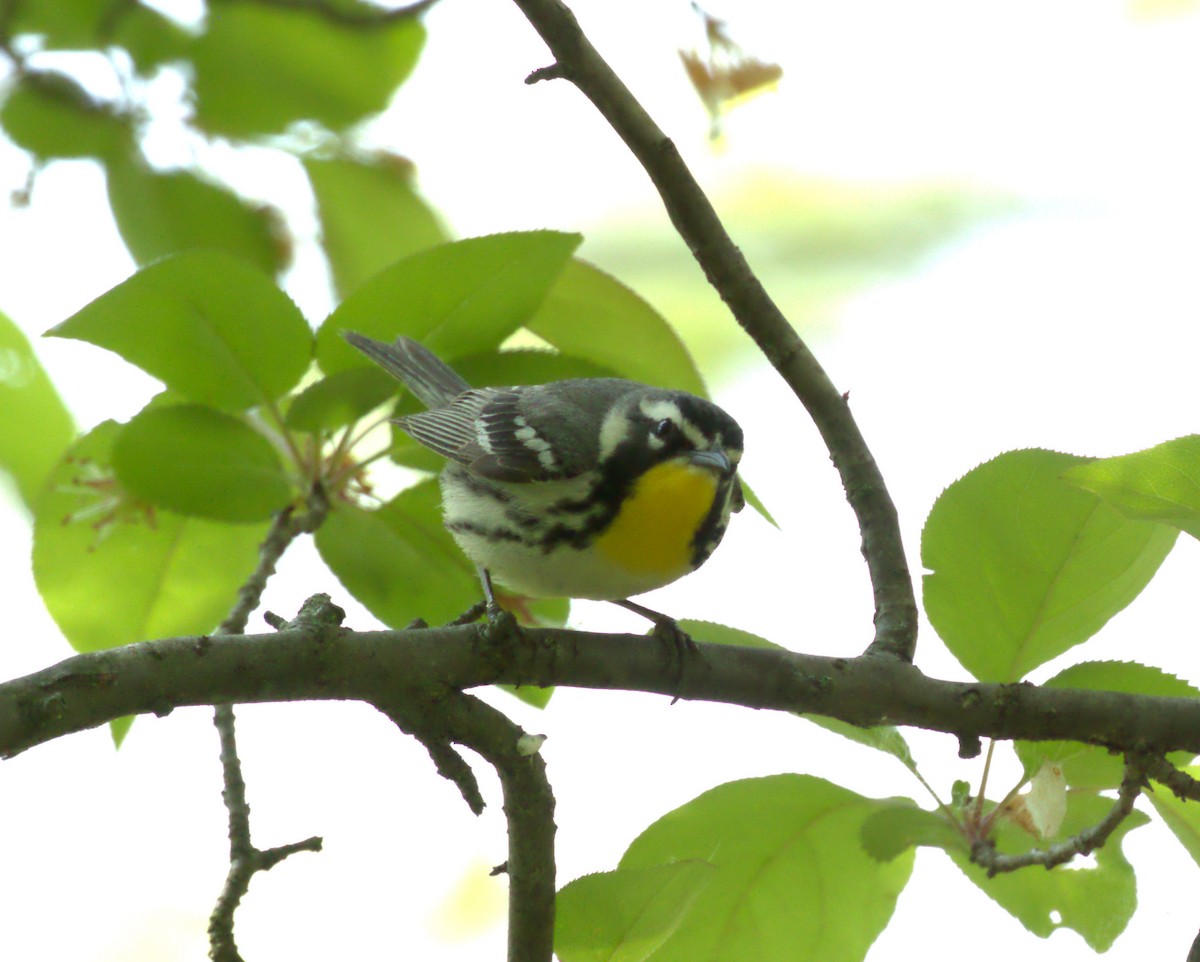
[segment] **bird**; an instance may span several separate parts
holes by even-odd
[[[440,476],[444,526],[479,572],[489,613],[497,611],[492,580],[523,596],[608,600],[650,619],[658,629],[673,630],[674,620],[629,599],[673,582],[702,566],[721,541],[731,516],[745,505],[738,469],[743,449],[743,429],[721,407],[696,395],[617,378],[570,378],[538,385],[473,387],[426,346],[404,335],[389,343],[346,330],[343,338],[405,385],[427,410],[393,419],[409,437],[447,459]]]

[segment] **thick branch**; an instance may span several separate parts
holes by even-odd
[[[846,401],[757,279],[675,147],[584,36],[570,10],[558,0],[514,0],[557,58],[553,66],[532,72],[527,82],[563,77],[576,85],[591,101],[642,164],[660,194],[671,221],[730,310],[806,407],[830,452],[860,526],[863,549],[874,590],[876,635],[870,650],[912,660],[917,632],[917,610],[895,510],[880,472],[858,428]]]
[[[409,688],[427,700],[430,692],[498,683],[636,690],[751,707],[822,714],[860,725],[892,724],[944,731],[969,741],[978,737],[1075,740],[1123,751],[1200,751],[1200,701],[1109,692],[941,681],[897,659],[820,657],[777,650],[701,644],[681,680],[677,660],[654,640],[641,635],[617,635],[528,628],[502,646],[480,644],[480,625],[450,628],[355,633],[295,628],[269,635],[192,637],[149,642],[74,657],[36,673],[0,685],[0,754],[11,755],[64,734],[97,726],[125,714],[164,713],[183,705],[329,699],[377,701]]]

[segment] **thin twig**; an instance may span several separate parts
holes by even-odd
[[[1142,752],[1136,755],[1138,762],[1143,768],[1148,777],[1170,789],[1179,799],[1200,801],[1200,781],[1173,766],[1162,754]]]
[[[249,809],[237,750],[233,710],[231,705],[217,706],[218,717],[217,726],[221,742],[221,760],[224,784],[222,795],[228,813],[230,849],[230,869],[209,921],[210,957],[214,962],[242,962],[233,933],[234,914],[254,875],[272,868],[286,857],[300,851],[320,852],[323,839],[317,837],[267,850],[259,850],[251,843]]]
[[[986,757],[975,804],[975,812],[974,817],[975,821],[979,821],[982,814],[982,807],[986,792],[996,741],[994,740],[989,740],[988,749]]]
[[[827,445],[857,519],[874,593],[876,634],[868,651],[913,660],[917,627],[917,609],[895,509],[880,472],[843,397],[757,279],[674,146],[588,41],[570,10],[558,0],[514,0],[557,58],[555,64],[530,73],[527,83],[560,76],[569,80],[592,102],[641,163],[660,194],[671,221],[730,310],[806,407]]]
[[[216,704],[214,708],[214,723],[220,738],[223,785],[222,796],[228,815],[228,834],[230,845],[230,869],[209,921],[210,958],[217,962],[242,962],[233,933],[234,915],[255,873],[269,869],[295,851],[320,851],[322,841],[319,837],[269,850],[258,850],[252,843],[246,788],[237,748],[235,719],[232,704]],[[258,565],[241,587],[234,606],[219,629],[224,634],[242,634],[250,614],[259,604],[267,583],[286,549],[299,535],[318,528],[329,508],[322,489],[313,488],[306,511],[299,514],[291,505],[277,514],[260,548]]]
[[[486,601],[481,601],[476,603],[452,620],[447,623],[444,627],[456,627],[473,623],[479,620],[487,612],[487,605]]]
[[[1104,844],[1112,833],[1131,812],[1136,801],[1146,784],[1146,774],[1132,753],[1126,756],[1125,774],[1113,807],[1099,822],[1062,842],[1042,850],[1035,849],[1016,855],[999,854],[989,840],[981,840],[972,845],[971,860],[985,869],[989,877],[1002,872],[1009,872],[1032,865],[1040,865],[1048,869],[1070,861],[1077,855],[1087,855]]]
[[[376,706],[382,711],[405,733],[417,739],[426,749],[434,763],[438,774],[455,784],[471,811],[478,816],[486,806],[476,778],[467,762],[453,747],[450,736],[442,724],[434,722],[440,717],[435,699],[424,699],[416,702],[409,696],[376,701]],[[453,694],[448,691],[443,697]]]

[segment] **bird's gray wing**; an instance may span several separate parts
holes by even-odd
[[[542,391],[536,388],[485,388],[466,391],[444,407],[399,418],[396,423],[414,439],[438,453],[466,467],[473,473],[490,480],[519,483],[565,479],[581,472],[582,467],[565,463],[554,447],[525,416],[531,398]]]

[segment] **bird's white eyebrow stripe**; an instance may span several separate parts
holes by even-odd
[[[639,411],[649,419],[657,421],[667,419],[674,421],[684,420],[680,408],[673,400],[659,398],[657,399],[644,399],[639,404]]]

